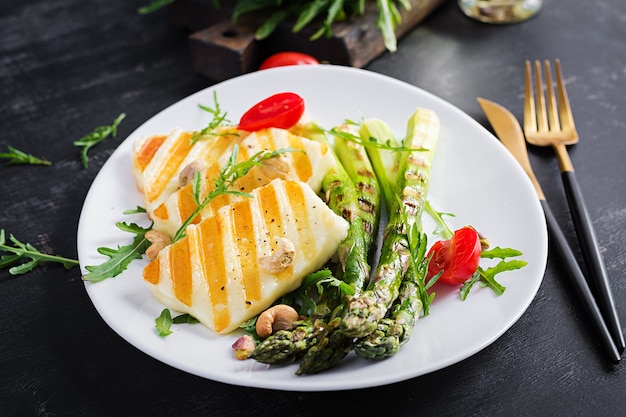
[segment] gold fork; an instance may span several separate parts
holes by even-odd
[[[536,80],[534,96],[531,63],[526,60],[525,69],[524,132],[528,143],[540,146],[552,146],[556,154],[569,206],[585,263],[593,281],[599,300],[599,304],[619,352],[623,352],[625,345],[620,322],[617,313],[607,273],[600,252],[595,234],[566,146],[577,143],[579,138],[575,126],[571,108],[563,80],[559,59],[555,63],[557,98],[555,98],[550,60],[543,61],[546,79],[545,98],[543,91],[542,70],[540,61],[534,62]]]

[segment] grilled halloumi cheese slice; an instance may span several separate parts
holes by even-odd
[[[240,143],[247,136],[246,132],[240,131],[233,127],[220,127],[211,136],[194,141],[192,139],[194,132],[187,131],[177,128],[166,135],[155,135],[146,137],[135,142],[132,154],[133,164],[132,168],[137,188],[144,198],[144,205],[149,215],[173,193],[179,188],[179,176],[184,167],[196,160],[218,158],[236,143]]]
[[[185,159],[174,172],[180,172],[200,160],[204,161],[203,172],[203,189],[201,193],[201,199],[214,189],[214,180],[231,155],[235,143],[239,144],[238,162],[245,161],[258,152],[290,148],[298,151],[285,153],[277,157],[266,160],[263,164],[252,169],[249,173],[234,184],[232,188],[244,192],[248,192],[277,178],[288,179],[306,182],[315,192],[319,192],[323,176],[336,164],[334,157],[325,144],[295,135],[285,130],[271,128],[249,134],[242,132],[245,137],[232,135],[220,136],[213,136],[198,142],[194,146],[189,148],[189,155],[194,155]],[[136,169],[135,173],[144,189],[144,202],[149,216],[154,222],[153,229],[161,231],[173,236],[181,225],[191,216],[196,207],[190,182],[180,188],[176,182],[164,184],[161,179],[151,169],[152,165],[169,166],[158,158],[171,158],[170,154],[156,155],[144,170]],[[218,208],[242,198],[232,195],[223,195],[211,202],[193,222],[196,223],[212,214]],[[158,198],[151,200],[153,190],[162,185],[162,191]],[[177,135],[179,141],[189,140],[186,134]],[[140,145],[136,154],[141,155],[146,147]],[[200,142],[205,142],[199,151]]]
[[[143,276],[156,298],[170,309],[190,314],[216,333],[227,333],[237,328],[240,324],[269,307],[275,300],[300,286],[305,276],[320,269],[336,252],[338,245],[347,236],[348,222],[333,212],[307,184],[297,181],[277,179],[251,192],[252,196],[221,208],[213,215],[187,228],[186,236],[160,251],[158,256],[145,267]]]

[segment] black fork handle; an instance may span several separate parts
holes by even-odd
[[[595,232],[582,194],[574,170],[561,172],[562,178],[574,226],[577,234],[585,264],[591,277],[592,285],[597,296],[599,304],[618,350],[623,353],[625,345],[623,333],[614,300],[609,279],[599,247]]]
[[[546,200],[542,198],[540,201],[543,208],[547,223],[554,247],[558,251],[569,278],[581,300],[591,320],[601,339],[601,343],[605,349],[613,363],[618,363],[621,359],[621,354],[618,350],[609,331],[587,282],[568,243],[566,238],[561,229]]]

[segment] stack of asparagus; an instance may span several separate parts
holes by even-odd
[[[394,355],[410,337],[414,325],[429,301],[425,281],[427,262],[425,258],[426,239],[421,226],[421,218],[429,187],[432,162],[439,134],[439,122],[435,113],[427,109],[417,109],[408,121],[406,138],[399,146],[389,126],[379,119],[366,119],[358,125],[347,124],[329,131],[334,137],[333,149],[338,163],[325,177],[322,189],[329,207],[350,222],[348,235],[338,248],[336,264],[331,266],[331,273],[349,287],[350,291],[340,291],[335,288],[324,291],[306,319],[298,321],[291,330],[280,330],[258,343],[249,358],[269,364],[300,362],[297,374],[313,374],[332,367],[354,349],[358,356],[370,359],[382,359]],[[329,143],[327,133],[313,124],[298,132],[304,136]],[[376,245],[382,208],[382,200],[385,205],[388,221],[383,230],[379,258],[375,259]],[[376,262],[376,267],[372,273],[371,266]]]

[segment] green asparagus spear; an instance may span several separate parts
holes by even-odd
[[[283,364],[292,363],[300,358],[311,346],[315,344],[320,333],[319,329],[325,326],[313,320],[308,319],[300,322],[291,330],[280,330],[270,336],[257,345],[249,357],[263,363],[272,364]]]
[[[353,338],[345,336],[340,328],[341,320],[341,316],[337,316],[330,321],[314,345],[310,347],[304,356],[296,373],[297,375],[318,373],[332,367],[347,355],[353,349]]]
[[[364,218],[369,222],[369,226],[373,228],[377,222],[378,203],[372,199],[367,213],[359,206],[360,196],[364,194],[356,188],[352,179],[335,152],[337,163],[336,168],[330,171],[325,177],[322,184],[322,189],[325,193],[327,202],[330,208],[350,222],[348,234],[345,240],[340,244],[337,252],[341,268],[337,273],[343,281],[352,287],[355,295],[359,295],[369,281],[370,267],[368,260],[369,249],[373,244],[375,230],[371,228],[371,234],[366,232]],[[347,301],[347,297],[343,297],[335,314],[315,343],[305,354],[296,373],[301,374],[310,374],[319,372],[333,366],[346,355],[352,348],[353,338],[347,337],[340,332],[340,326],[341,318],[337,311],[343,311],[343,307]],[[306,135],[331,146],[324,132],[310,127]]]
[[[295,323],[291,330],[281,330],[271,335],[256,345],[255,349],[249,357],[263,363],[272,364],[280,364],[291,363],[299,359],[316,343],[332,313],[342,299],[341,294],[343,290],[331,284],[323,290],[314,282],[324,281],[328,275],[320,271],[307,277],[301,288],[281,299],[281,303],[290,305],[298,310],[301,316],[307,316],[306,318]],[[306,299],[307,303],[299,303],[297,299]],[[313,282],[307,283],[309,277]]]
[[[416,224],[421,231],[421,218],[430,182],[431,166],[437,144],[439,128],[438,118],[434,112],[424,109],[417,109],[407,123],[407,135],[404,144],[406,148],[420,148],[424,150],[401,152],[399,164],[400,169],[395,188],[398,198],[388,201],[390,207],[388,224],[385,230],[383,245],[379,262],[371,281],[366,291],[350,300],[341,324],[342,328],[346,335],[361,338],[375,331],[378,325],[397,296],[402,279],[411,262],[411,255],[407,233]],[[389,180],[382,186],[389,185]]]
[[[341,216],[350,223],[347,238],[340,244],[337,252],[341,269],[336,275],[341,277],[343,281],[352,286],[356,294],[360,293],[368,281],[371,269],[367,257],[367,239],[360,214],[358,193],[354,183],[334,151],[324,131],[312,123],[301,127],[297,133],[326,144],[332,150],[336,160],[336,166],[327,173],[322,182],[322,188],[327,204],[336,214]]]
[[[375,174],[365,148],[361,143],[347,140],[337,135],[334,141],[336,154],[356,187],[359,207],[359,216],[362,220],[365,236],[366,249],[370,258],[373,250],[377,232],[380,215],[380,188]],[[352,134],[358,137],[358,127],[353,124],[346,124],[332,130],[337,131],[344,131]]]
[[[397,353],[402,345],[410,339],[413,328],[423,309],[422,290],[425,286],[424,280],[426,275],[428,263],[425,258],[427,243],[426,235],[420,232],[417,237],[417,248],[411,247],[414,262],[411,262],[401,284],[398,296],[390,308],[388,317],[381,320],[374,332],[357,341],[354,348],[357,355],[368,359],[384,359]]]
[[[375,146],[366,146],[366,150],[383,193],[388,209],[395,200],[395,185],[398,174],[399,166],[399,152],[391,150],[379,148]],[[383,143],[396,148],[398,144],[393,132],[387,123],[377,118],[371,118],[362,121],[360,125],[359,134],[364,143],[373,142]]]

